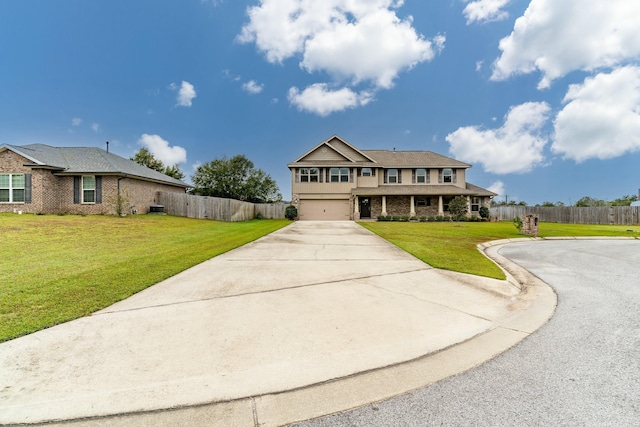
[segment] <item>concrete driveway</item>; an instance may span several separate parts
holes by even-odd
[[[533,285],[521,294],[516,276],[507,282],[436,270],[352,222],[295,222],[283,229],[192,268],[93,315],[0,344],[0,423],[36,423],[79,419],[74,425],[204,425],[280,425],[342,410],[403,393],[478,365],[528,336],[552,315],[556,296],[543,285]]]

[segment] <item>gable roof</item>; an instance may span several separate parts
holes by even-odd
[[[310,163],[318,165],[325,164],[350,163],[366,164],[375,163],[375,160],[370,157],[363,152],[336,135],[333,136],[317,145],[290,164],[289,168],[300,163]]]
[[[33,144],[20,146],[6,145],[0,146],[0,152],[8,149],[31,161],[24,166],[35,168],[42,168],[54,170],[56,175],[96,174],[101,175],[124,175],[139,179],[187,188],[188,184],[137,163],[96,147],[54,147],[43,144]]]

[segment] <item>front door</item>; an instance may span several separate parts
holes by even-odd
[[[371,218],[371,207],[370,198],[368,197],[362,197],[359,199],[359,203],[360,217],[363,218]]]

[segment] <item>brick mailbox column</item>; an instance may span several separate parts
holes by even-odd
[[[538,232],[539,216],[536,214],[529,214],[523,216],[522,232],[523,234],[536,237],[538,236]]]

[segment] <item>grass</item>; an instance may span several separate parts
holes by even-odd
[[[266,220],[231,223],[164,216],[139,215],[122,218],[111,216],[51,216],[0,214],[0,231],[3,255],[0,259],[0,342],[4,341],[83,316],[110,305],[192,266],[270,233],[288,224],[287,220]]]
[[[0,342],[4,341],[89,314],[110,305],[192,266],[263,236],[288,224],[288,220],[267,220],[230,223],[165,216],[140,215],[123,218],[111,216],[52,216],[0,214],[0,231],[3,255],[0,259]],[[427,223],[369,222],[362,225],[434,267],[478,275],[503,279],[503,272],[476,249],[477,244],[496,239],[523,237],[510,222],[490,223]],[[577,225],[540,223],[540,236],[640,236],[640,226]]]
[[[488,241],[523,237],[511,222],[501,222],[457,223],[453,222],[431,223],[385,222],[365,222],[361,225],[433,267],[492,278],[506,279],[501,269],[477,250],[477,245]],[[539,223],[539,237],[607,236],[616,237],[622,236],[640,238],[640,226],[581,225],[573,224]]]

